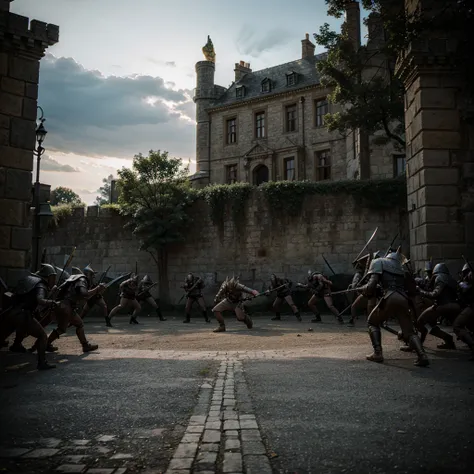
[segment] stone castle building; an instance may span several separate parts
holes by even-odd
[[[389,148],[372,148],[367,137],[357,131],[344,137],[325,128],[323,118],[325,114],[337,112],[340,106],[328,103],[327,96],[330,90],[322,86],[316,65],[325,54],[315,55],[315,46],[307,35],[303,40],[300,59],[258,71],[252,71],[249,64],[243,61],[236,64],[234,81],[228,89],[214,83],[215,63],[212,59],[196,63],[197,85],[194,95],[196,106],[196,174],[191,178],[200,187],[211,183],[226,184],[237,182],[246,182],[257,185],[267,181],[294,180],[333,180],[379,178],[389,178],[404,172],[404,155],[396,154]],[[345,26],[351,39],[360,46],[360,8],[358,2],[349,2],[346,7],[346,17]]]

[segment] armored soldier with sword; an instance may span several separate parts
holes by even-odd
[[[205,286],[204,282],[201,278],[196,276],[190,272],[186,277],[184,283],[181,287],[185,290],[185,295],[179,300],[181,301],[184,296],[186,297],[185,316],[183,323],[190,323],[192,307],[195,302],[199,305],[206,323],[211,323],[207,313],[207,310],[203,296],[202,291]]]
[[[463,256],[465,263],[462,269],[462,278],[459,284],[459,299],[462,306],[462,311],[455,319],[453,323],[453,330],[459,340],[465,343],[471,351],[470,361],[474,361],[474,340],[473,336],[474,330],[474,271],[469,261]]]
[[[96,305],[101,309],[103,315],[107,325],[111,324],[108,320],[108,310],[107,305],[103,297],[102,292],[98,292],[88,299],[84,305],[80,314],[82,320],[90,310],[92,308]],[[84,268],[82,272],[85,276],[87,280],[88,284],[88,290],[95,287],[94,282],[94,277],[98,273],[91,268],[90,264]],[[102,276],[98,284],[100,285],[110,269],[110,265]]]
[[[289,279],[285,278],[279,278],[274,274],[272,274],[270,280],[270,289],[265,292],[266,296],[273,292],[276,292],[276,297],[273,303],[272,307],[276,315],[271,320],[281,320],[281,315],[280,310],[282,305],[285,300],[289,305],[297,319],[301,322],[302,320],[300,313],[292,298],[291,293],[291,289],[292,283]]]
[[[112,309],[110,313],[109,313],[107,325],[111,325],[111,321],[112,317],[120,311],[129,308],[134,309],[130,319],[129,324],[139,324],[136,318],[141,309],[141,306],[137,300],[138,284],[138,275],[134,274],[131,277],[120,284],[120,301],[118,305]]]
[[[230,278],[226,277],[217,294],[214,301],[216,305],[212,309],[220,326],[213,331],[217,333],[226,331],[225,322],[222,313],[224,311],[234,311],[238,320],[246,324],[248,329],[253,328],[253,323],[250,317],[245,311],[243,307],[244,293],[251,294],[255,296],[261,295],[258,291],[247,287],[239,282],[239,277],[234,277]]]
[[[41,264],[41,269],[37,272],[21,280],[18,285],[13,300],[13,304],[5,311],[0,321],[0,340],[4,340],[15,330],[22,336],[19,338],[21,346],[21,340],[28,335],[35,337],[38,350],[38,370],[44,370],[56,367],[47,363],[46,356],[47,336],[42,326],[34,317],[39,305],[46,307],[53,307],[59,304],[59,302],[48,298],[49,290],[53,288],[55,283],[57,274],[54,268],[48,264]],[[19,352],[26,352],[22,346],[23,350]]]
[[[83,352],[89,352],[97,349],[98,345],[89,343],[85,335],[84,324],[81,318],[76,312],[76,308],[83,305],[84,301],[93,296],[103,291],[107,287],[102,283],[92,288],[89,287],[89,281],[79,268],[74,268],[76,274],[69,277],[59,289],[58,298],[61,304],[55,309],[55,313],[57,324],[57,328],[52,331],[48,338],[48,345],[50,345],[63,334],[65,333],[69,325],[75,326],[77,337],[82,346]]]
[[[392,317],[398,320],[403,334],[409,344],[416,352],[418,357],[414,365],[421,366],[429,366],[429,361],[414,327],[409,311],[411,303],[405,288],[405,272],[402,265],[406,259],[398,248],[397,252],[392,252],[385,257],[374,260],[369,269],[369,282],[360,290],[369,298],[376,296],[377,284],[381,285],[383,293],[375,308],[371,312],[368,319],[369,334],[374,351],[371,355],[367,356],[367,360],[380,363],[384,361],[381,339],[381,328],[384,322]]]
[[[162,314],[159,304],[159,300],[158,298],[158,304],[149,291],[158,283],[153,283],[152,279],[147,275],[145,275],[139,284],[138,289],[137,300],[140,304],[142,301],[147,303],[154,308],[158,317],[160,321],[165,321],[167,320]]]
[[[457,300],[457,282],[450,274],[449,270],[445,263],[439,263],[433,268],[434,287],[432,291],[428,291],[419,289],[420,295],[430,300],[434,303],[420,314],[417,320],[417,327],[421,334],[421,340],[424,341],[428,333],[443,340],[443,344],[436,346],[440,349],[455,349],[455,345],[453,337],[438,326],[438,319],[447,319],[452,322],[456,316],[460,313],[461,308]]]

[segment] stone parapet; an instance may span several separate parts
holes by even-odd
[[[193,225],[187,234],[186,241],[173,246],[168,256],[168,272],[172,302],[176,304],[183,294],[180,286],[189,270],[217,283],[210,284],[204,295],[210,305],[218,285],[227,275],[241,274],[242,280],[260,291],[264,288],[272,272],[289,277],[295,282],[302,281],[310,268],[332,275],[322,259],[323,253],[338,274],[352,274],[351,262],[360,251],[375,228],[380,227],[371,250],[386,249],[395,235],[400,232],[400,241],[408,242],[405,217],[396,209],[385,212],[377,212],[371,209],[363,208],[349,195],[307,196],[300,216],[275,216],[259,191],[254,191],[246,206],[245,218],[238,226],[230,217],[217,226],[211,222],[209,206],[203,201],[196,202],[192,210]],[[156,282],[158,278],[157,267],[148,253],[139,250],[139,242],[129,229],[124,227],[127,220],[112,209],[100,209],[98,217],[96,211],[84,213],[78,218],[69,217],[59,223],[59,227],[50,233],[46,238],[47,256],[48,261],[62,262],[65,254],[69,253],[72,245],[77,246],[74,265],[80,267],[89,263],[99,272],[111,265],[110,275],[114,276],[122,272],[133,271],[137,261],[140,275],[148,274]]]

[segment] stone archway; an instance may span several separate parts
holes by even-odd
[[[253,184],[257,186],[261,184],[269,181],[269,170],[267,166],[262,164],[260,164],[255,167],[253,171]]]

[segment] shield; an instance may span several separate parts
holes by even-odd
[[[114,284],[123,280],[131,275],[131,273],[127,273],[127,274],[122,275],[110,281],[110,282],[106,284],[106,288],[108,288]]]

